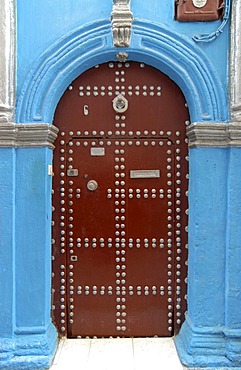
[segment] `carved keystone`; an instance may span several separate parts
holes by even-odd
[[[112,30],[114,46],[117,47],[129,47],[130,43],[131,31],[133,19],[133,14],[130,9],[130,0],[113,0],[113,8],[111,16],[112,22]]]

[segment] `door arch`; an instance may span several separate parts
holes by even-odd
[[[135,20],[133,25],[132,40],[134,47],[127,50],[130,60],[137,61],[141,60],[161,70],[175,81],[184,93],[188,103],[192,122],[221,122],[228,120],[226,108],[227,100],[222,83],[213,65],[205,54],[201,52],[200,47],[184,36],[172,31],[163,24],[157,25],[150,24],[149,20]],[[103,63],[116,58],[116,51],[112,44],[109,19],[89,23],[75,29],[64,37],[57,41],[41,55],[37,58],[28,74],[19,94],[16,109],[16,123],[40,123],[51,122],[58,102],[68,84],[87,69],[98,63]]]
[[[186,308],[187,244],[187,160],[186,125],[190,120],[186,102],[181,91],[169,77],[150,66],[135,62],[119,63],[109,62],[88,70],[71,83],[61,99],[55,113],[54,124],[61,130],[56,146],[54,160],[53,205],[53,318],[60,332],[71,337],[101,336],[167,336],[178,330],[183,321]]]

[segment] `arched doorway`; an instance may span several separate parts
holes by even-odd
[[[182,92],[173,81],[159,71],[145,64],[136,62],[112,63],[97,66],[85,72],[72,83],[61,98],[55,114],[54,123],[60,130],[54,157],[53,207],[53,317],[60,333],[73,337],[140,336],[170,336],[180,328],[186,310],[187,242],[187,200],[188,176],[186,132],[185,123],[189,123],[189,114]]]

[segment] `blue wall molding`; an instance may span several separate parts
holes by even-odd
[[[187,316],[182,328],[182,336],[181,341],[179,336],[176,337],[175,341],[183,363],[188,365],[191,368],[205,368],[222,369],[231,368],[240,369],[240,359],[229,358],[227,347],[227,337],[222,329],[218,327],[214,328],[199,328],[190,323],[189,317]]]
[[[56,332],[55,328],[51,325],[45,330],[43,334],[29,333],[22,333],[26,335],[16,335],[14,339],[0,339],[0,369],[3,370],[39,370],[48,369],[51,363],[53,355],[55,351],[56,347]]]
[[[222,122],[227,120],[227,99],[220,80],[213,65],[202,51],[190,38],[182,36],[162,26],[154,25],[147,21],[134,20],[131,45],[128,49],[129,60],[142,61],[159,69],[175,81],[181,88],[188,102],[192,122],[201,121]],[[115,60],[117,51],[112,45],[112,34],[109,20],[102,20],[77,29],[63,38],[47,50],[33,65],[19,94],[17,101],[16,123],[52,122],[55,109],[61,96],[69,84],[78,76],[86,70],[97,64]]]

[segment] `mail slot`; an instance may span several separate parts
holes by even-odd
[[[160,170],[131,170],[130,173],[130,177],[131,179],[135,179],[146,178],[144,179],[153,178],[160,178]]]
[[[175,19],[179,21],[214,21],[219,19],[223,17],[224,12],[224,8],[225,0],[175,0]]]

